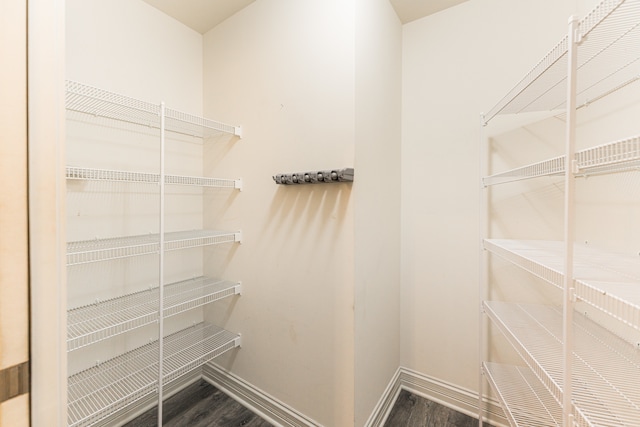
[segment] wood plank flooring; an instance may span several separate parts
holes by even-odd
[[[478,419],[469,416],[456,411],[434,402],[402,390],[399,395],[389,415],[384,427],[478,427]]]
[[[273,427],[272,425],[252,412],[205,381],[201,380],[191,385],[165,401],[163,409],[163,426],[168,427]],[[403,390],[396,401],[384,426],[385,427],[477,427],[478,423],[476,419],[415,395]],[[157,409],[153,408],[123,427],[157,427]]]
[[[272,425],[238,403],[205,381],[201,380],[189,386],[164,402],[163,411],[163,426],[168,427],[234,427],[238,426],[249,427],[273,427]],[[157,427],[157,406],[128,423],[123,427]]]

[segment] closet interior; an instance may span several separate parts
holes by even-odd
[[[568,33],[505,95],[492,90],[505,80],[500,73],[517,61],[502,57],[477,66],[495,51],[483,51],[459,29],[468,26],[482,43],[505,42],[497,49],[518,49],[518,42],[503,40],[511,22],[495,24],[496,35],[480,21],[499,22],[496,4],[523,27],[529,18],[515,15],[525,9],[537,23],[574,7],[573,1],[518,4],[504,0],[469,0],[417,22],[401,23],[389,1],[256,1],[208,31],[199,33],[141,0],[66,0],[64,229],[66,234],[65,270],[67,352],[61,356],[67,396],[66,418],[69,426],[120,426],[155,405],[162,420],[162,401],[201,377],[283,425],[381,426],[402,387],[499,426],[637,426],[640,415],[640,307],[638,249],[640,138],[637,125],[640,71],[640,0],[604,0],[581,20],[571,20]],[[501,99],[482,116],[481,145],[477,148],[476,100]],[[527,33],[527,47],[542,44]]]

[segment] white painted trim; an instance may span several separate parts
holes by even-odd
[[[399,367],[380,398],[368,420],[365,424],[365,427],[379,426],[383,426],[386,421],[393,406],[401,390],[401,384],[400,379],[402,368]]]
[[[400,367],[385,390],[369,419],[364,427],[382,427],[386,421],[393,406],[401,390],[405,390],[477,419],[478,409],[478,394],[472,391],[420,373],[409,369]],[[489,415],[489,420],[494,427],[507,427],[508,423],[498,402],[484,397],[485,413]]]
[[[203,378],[217,388],[266,420],[276,426],[289,427],[322,427],[320,424],[299,412],[260,389],[256,387],[230,372],[224,370],[212,362],[203,366]]]
[[[64,144],[65,140],[65,0],[27,0],[28,42],[28,104],[29,248],[30,289],[31,423],[32,427],[67,427],[67,382],[66,325],[67,305],[65,256],[66,250],[65,217],[66,191]]]
[[[420,373],[406,368],[401,368],[402,372],[400,376],[401,388],[457,411],[478,419],[478,393]],[[489,416],[489,420],[494,427],[507,427],[508,423],[498,402],[485,396],[484,401],[486,406],[485,411]]]

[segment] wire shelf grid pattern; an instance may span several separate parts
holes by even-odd
[[[588,247],[576,245],[574,255],[574,282],[576,294],[579,299],[628,325],[640,331],[640,263],[636,257],[610,253]],[[563,289],[564,253],[563,243],[558,241],[486,239],[484,245],[487,250],[514,264],[560,289]]]
[[[76,82],[67,80],[66,83],[66,94],[65,101],[67,110],[83,113],[95,116],[107,118],[156,128],[160,128],[160,106],[93,87]]]
[[[147,234],[134,236],[86,240],[67,243],[67,266],[152,254],[157,254],[159,250],[159,234]],[[241,233],[209,230],[195,230],[191,231],[165,233],[165,250],[169,251],[239,241]]]
[[[574,368],[573,391],[574,406],[580,411],[573,410],[574,416],[583,414],[587,422],[594,426],[611,427],[640,426],[640,354],[634,346],[610,333],[602,327],[584,316],[574,316],[574,337],[573,364]],[[535,372],[545,372],[551,383],[562,384],[561,356],[562,352],[562,309],[553,306],[517,304],[491,301],[484,303],[485,310],[493,322],[511,337],[510,342],[517,343],[516,348],[520,354],[531,355],[524,360],[528,363],[533,363]]]
[[[177,133],[195,136],[203,138],[207,138],[220,133],[225,133],[240,136],[241,132],[239,127],[219,122],[179,111],[174,109],[166,108],[165,113],[167,129]]]
[[[590,148],[575,153],[575,164],[577,168],[576,176],[584,176],[633,170],[640,170],[640,135]],[[563,155],[551,159],[496,174],[483,178],[483,185],[488,186],[544,176],[559,175],[565,173],[565,160]]]
[[[154,104],[100,89],[77,82],[66,80],[66,106],[67,110],[154,128],[160,129],[161,125],[160,117],[161,111],[160,104]],[[180,134],[205,138],[221,133],[225,133],[240,136],[240,127],[226,124],[168,108],[165,108],[165,130]]]
[[[578,48],[578,68],[577,107],[586,106],[638,80],[640,73],[640,0],[605,0],[579,23],[579,33],[582,38]],[[568,39],[566,35],[561,41],[518,82],[484,117],[485,124],[498,114],[551,110],[565,108],[566,96]]]
[[[101,169],[74,167],[68,166],[66,169],[66,178],[77,180],[100,181],[133,183],[158,184],[160,180],[159,174],[141,172]],[[172,185],[195,186],[204,187],[241,189],[241,179],[230,179],[173,175],[165,175],[165,183]]]
[[[142,397],[157,392],[158,376],[158,340],[71,376],[68,380],[68,425],[72,427],[87,426],[116,413]],[[167,383],[196,368],[240,344],[239,336],[212,325],[202,323],[165,337],[165,368],[163,374],[163,382]]]
[[[483,372],[492,387],[496,392],[512,427],[560,427],[562,423],[562,411],[559,403],[549,395],[548,390],[541,385],[540,381],[526,368],[487,362],[483,362]]]
[[[158,321],[158,286],[149,289],[92,304],[79,307],[68,310],[67,323],[67,348],[69,352]],[[192,309],[196,308],[217,300],[240,293],[240,283],[219,280],[206,277],[199,277],[165,285],[165,303],[164,316],[168,317]]]
[[[565,170],[565,160],[564,156],[561,156],[546,160],[529,165],[513,169],[486,177],[482,179],[483,186],[487,186],[522,180],[545,176],[550,176],[563,174]]]

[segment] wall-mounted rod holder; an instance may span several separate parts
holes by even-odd
[[[278,184],[288,185],[305,184],[333,183],[346,182],[353,182],[354,174],[354,168],[344,168],[342,169],[336,169],[312,171],[298,173],[278,174],[273,176],[274,181]]]

